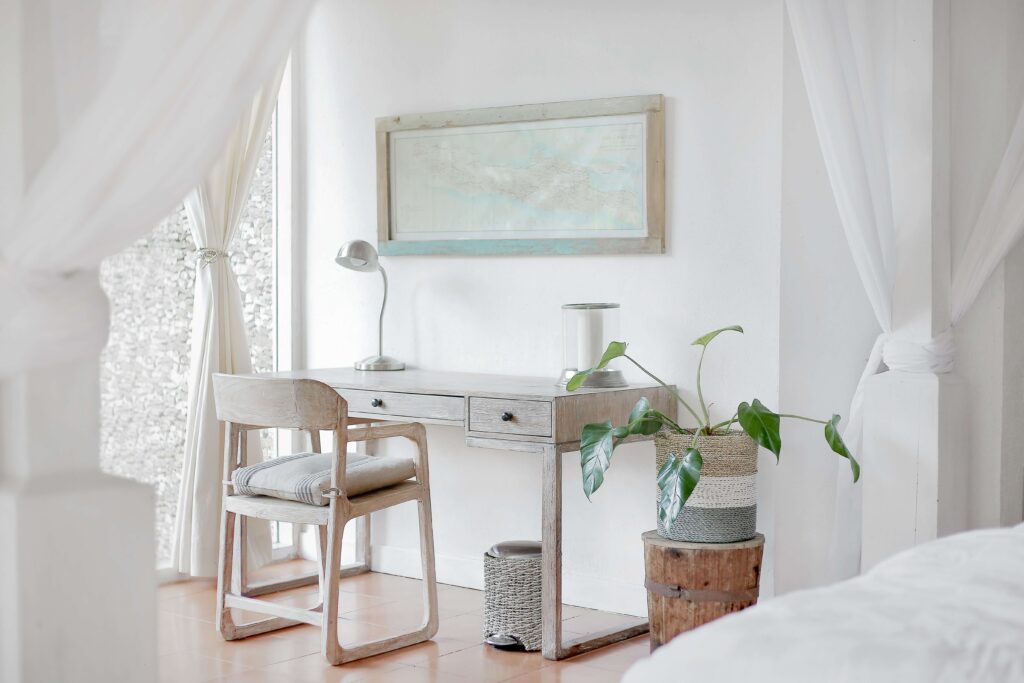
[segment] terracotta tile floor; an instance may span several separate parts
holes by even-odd
[[[489,681],[605,683],[616,682],[633,662],[649,653],[647,637],[637,638],[562,662],[549,662],[536,653],[511,653],[498,651],[480,642],[483,622],[483,597],[480,591],[439,584],[440,630],[432,641],[338,667],[329,666],[320,653],[319,628],[303,625],[234,642],[224,642],[214,628],[214,584],[210,581],[193,581],[162,586],[159,591],[159,659],[161,683],[319,683],[387,682],[400,683]],[[342,579],[340,631],[343,642],[382,638],[416,626],[420,620],[420,581],[377,573]],[[569,637],[594,630],[635,623],[635,618],[572,607],[565,608],[563,630]],[[296,561],[271,566],[253,578],[271,578],[312,571],[314,564]],[[315,586],[281,593],[270,598],[298,606],[311,606],[317,603]],[[256,615],[238,612],[239,619],[250,620]]]

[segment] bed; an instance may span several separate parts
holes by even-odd
[[[790,593],[683,634],[633,666],[622,679],[624,683],[691,681],[703,683],[893,681],[901,683],[947,681],[1024,681],[1024,524],[1015,527],[967,532],[926,543],[888,559],[860,577],[826,587]]]

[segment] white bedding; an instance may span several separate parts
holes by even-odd
[[[1024,525],[1011,528],[968,532],[927,543],[890,558],[861,577],[827,587],[791,593],[729,616],[680,636],[633,666],[623,678],[623,683],[692,681],[701,683],[844,682],[1024,681]]]

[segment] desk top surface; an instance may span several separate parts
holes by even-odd
[[[652,383],[638,383],[615,389],[581,389],[575,392],[567,392],[563,386],[557,386],[554,378],[409,369],[398,371],[360,371],[350,368],[329,368],[263,373],[256,375],[265,378],[310,379],[326,383],[336,389],[355,389],[455,396],[478,395],[496,396],[500,395],[547,399],[582,394],[653,388],[659,385]]]

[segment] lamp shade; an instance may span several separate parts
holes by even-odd
[[[355,240],[344,243],[339,250],[335,260],[337,264],[351,270],[363,272],[369,272],[378,270],[379,264],[377,250],[369,243],[362,240]]]

